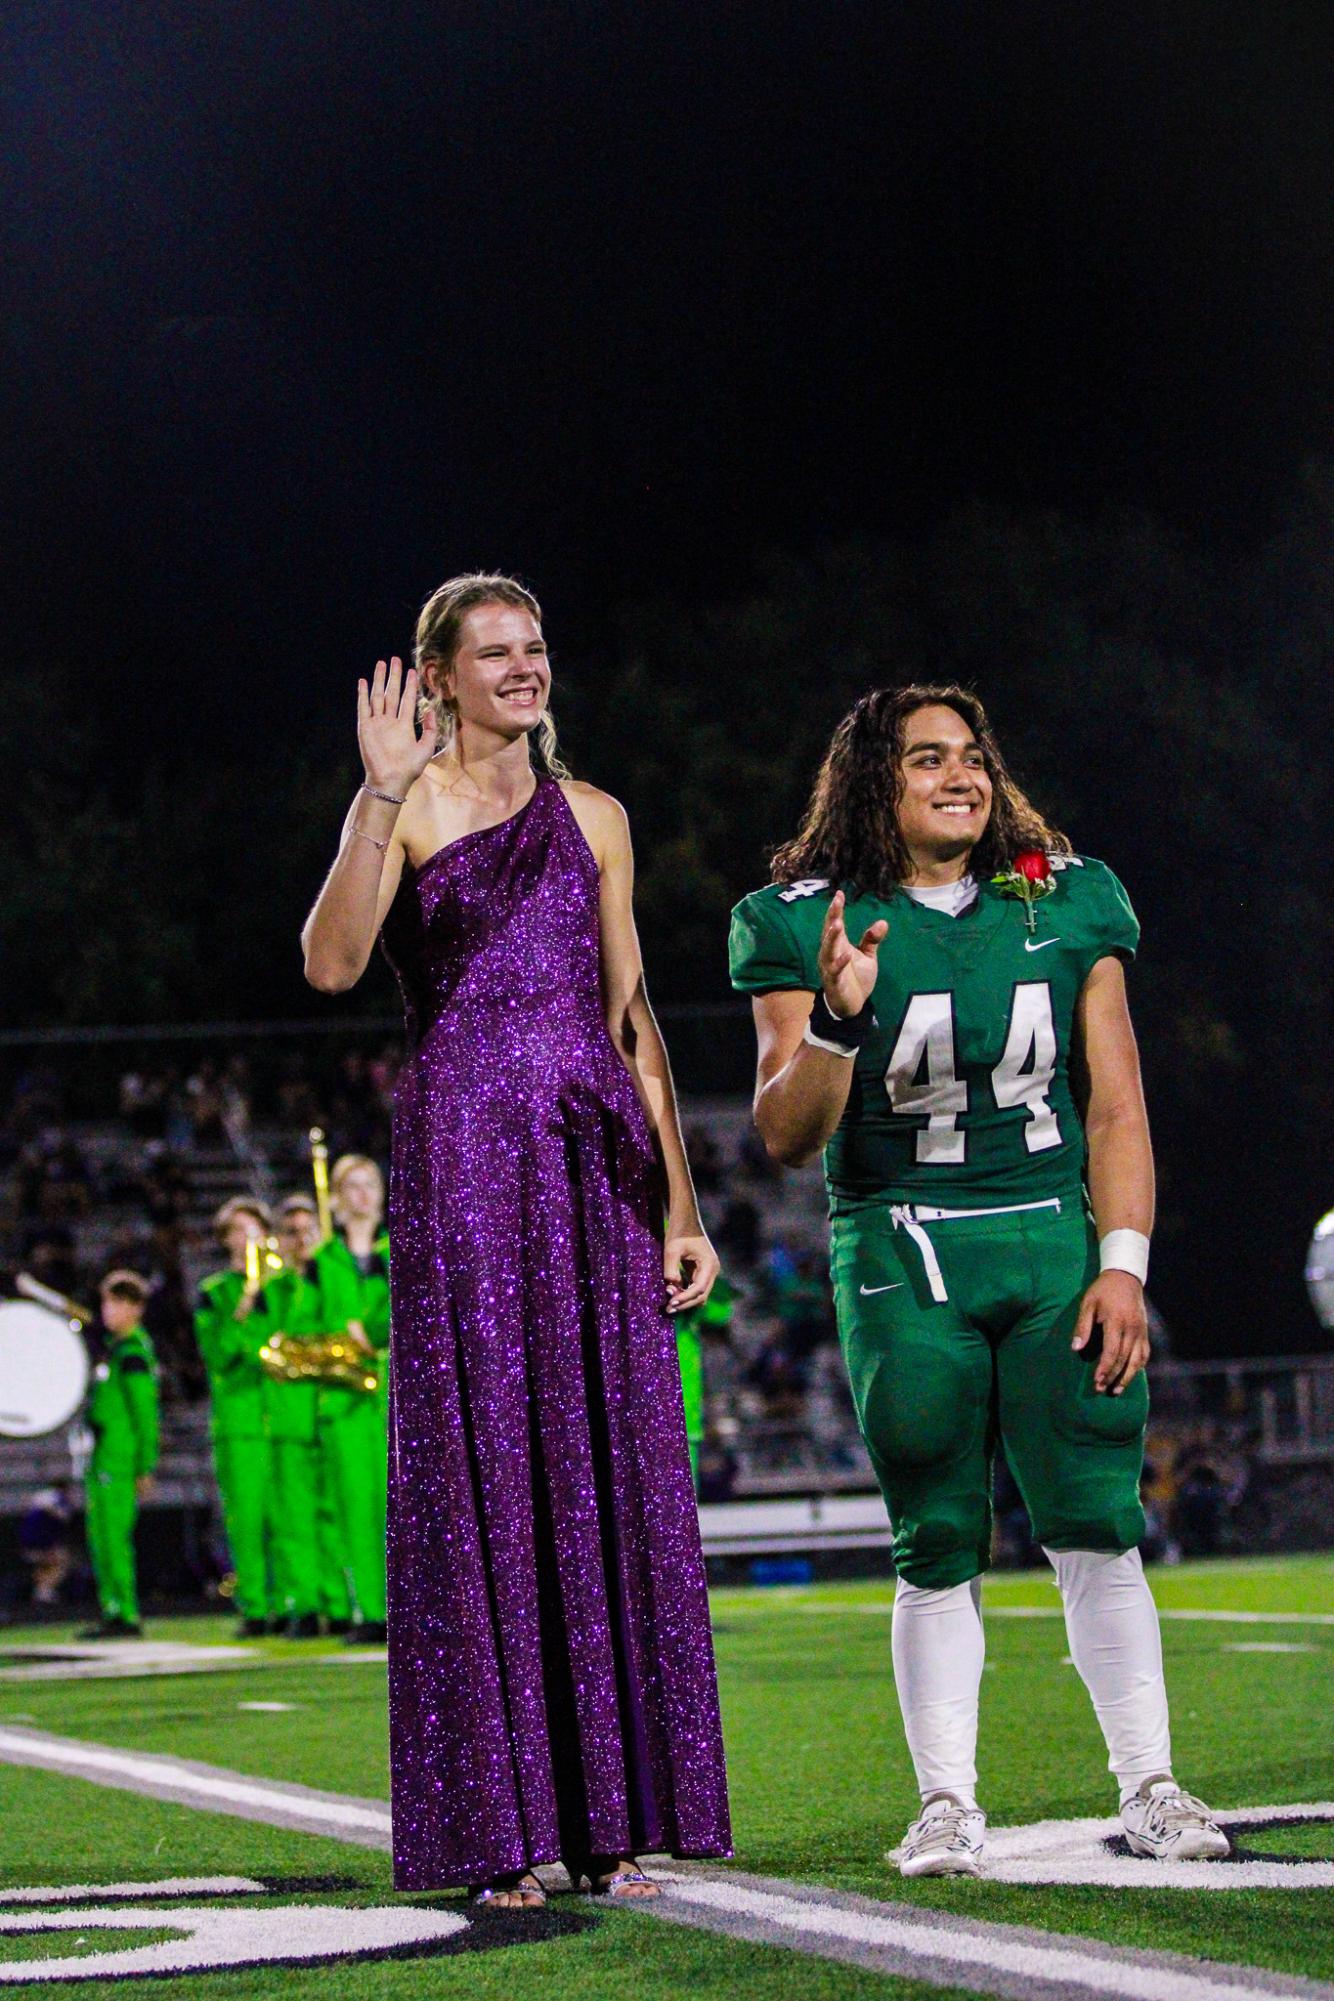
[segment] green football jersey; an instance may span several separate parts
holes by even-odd
[[[1132,959],[1140,930],[1125,891],[1106,865],[1086,857],[1051,857],[1057,887],[1034,905],[1035,930],[1028,930],[1024,903],[983,881],[976,902],[959,917],[932,909],[899,892],[889,899],[857,893],[848,903],[844,920],[854,941],[879,918],[888,921],[873,998],[877,1027],[858,1052],[848,1105],[824,1155],[832,1213],[842,1214],[885,1202],[976,1208],[1057,1197],[1081,1200],[1086,1152],[1083,1127],[1071,1092],[1070,1063],[1077,998],[1095,962],[1110,953]],[[745,898],[733,912],[730,945],[731,979],[738,991],[819,990],[816,955],[833,888],[827,880],[769,886]]]

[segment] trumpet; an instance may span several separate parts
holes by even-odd
[[[272,1236],[247,1238],[245,1249],[245,1288],[247,1292],[256,1292],[284,1266],[276,1238]]]
[[[318,1385],[335,1386],[372,1393],[379,1387],[378,1371],[369,1364],[365,1353],[344,1336],[334,1334],[304,1340],[276,1332],[259,1350],[259,1360],[266,1373],[277,1381],[314,1383]]]

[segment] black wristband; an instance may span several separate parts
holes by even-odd
[[[856,1016],[840,1017],[832,1013],[822,991],[816,994],[806,1033],[810,1039],[820,1044],[833,1045],[840,1051],[852,1054],[859,1049],[878,1025],[874,1014],[872,1000],[868,1000]]]

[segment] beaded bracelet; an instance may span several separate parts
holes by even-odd
[[[405,798],[376,788],[367,783],[363,782],[361,789],[370,796],[379,800],[401,806],[405,802]]]

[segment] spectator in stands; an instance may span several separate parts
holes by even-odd
[[[726,1502],[735,1496],[738,1473],[737,1458],[722,1430],[714,1424],[707,1424],[700,1445],[698,1459],[697,1487],[699,1502],[704,1503]]]
[[[33,1137],[44,1127],[60,1120],[65,1110],[63,1087],[55,1070],[39,1062],[21,1073],[15,1083],[11,1105],[10,1122],[14,1139],[20,1144]]]
[[[235,1052],[228,1059],[219,1081],[220,1121],[227,1138],[232,1145],[239,1148],[248,1135],[250,1129],[252,1085],[248,1061],[242,1053]]]
[[[302,1053],[296,1049],[284,1054],[281,1076],[277,1091],[277,1107],[280,1120],[288,1127],[304,1131],[321,1121],[321,1106],[310,1079]]]
[[[31,1573],[32,1602],[35,1606],[48,1607],[59,1605],[62,1588],[74,1565],[73,1530],[73,1490],[66,1482],[38,1490],[30,1498],[20,1518],[18,1536],[21,1557]]]
[[[757,1262],[762,1246],[761,1221],[759,1211],[754,1202],[744,1195],[734,1195],[728,1202],[715,1234],[718,1249],[728,1260],[749,1269]]]
[[[161,1139],[164,1129],[167,1098],[167,1080],[163,1074],[142,1066],[135,1066],[125,1071],[120,1078],[118,1088],[118,1108],[121,1116],[138,1137],[146,1139]]]
[[[1169,1511],[1164,1499],[1161,1475],[1155,1462],[1146,1458],[1141,1478],[1141,1502],[1145,1513],[1146,1531],[1138,1547],[1144,1561],[1174,1564],[1181,1560],[1181,1548],[1172,1535]]]
[[[83,1281],[75,1254],[73,1234],[68,1225],[39,1225],[27,1234],[22,1253],[24,1265],[42,1283],[69,1297],[78,1297]]]
[[[745,1381],[762,1396],[764,1421],[774,1424],[796,1424],[801,1422],[807,1380],[808,1360],[794,1355],[789,1347],[781,1320],[775,1318],[770,1321],[764,1341],[746,1372]]]
[[[1226,1488],[1218,1470],[1208,1459],[1196,1459],[1182,1471],[1173,1513],[1173,1527],[1183,1553],[1189,1557],[1217,1555],[1222,1547],[1227,1514]]]
[[[227,1134],[224,1122],[224,1094],[216,1063],[212,1058],[206,1058],[197,1067],[187,1081],[185,1089],[193,1145],[206,1150],[227,1145]]]
[[[92,1187],[92,1170],[73,1137],[50,1127],[22,1150],[18,1173],[18,1193],[21,1213],[53,1222],[82,1216],[88,1209]]]
[[[797,1361],[806,1362],[818,1346],[835,1338],[827,1259],[811,1251],[797,1253],[790,1270],[785,1270],[777,1281],[775,1304],[788,1351]]]

